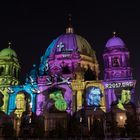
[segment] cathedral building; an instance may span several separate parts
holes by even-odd
[[[23,124],[23,118],[24,114],[28,118],[28,123],[31,124],[34,115],[38,117],[42,116],[44,128],[46,135],[51,131],[55,129],[58,124],[63,126],[66,130],[68,127],[68,118],[75,116],[76,121],[78,117],[79,123],[85,123],[85,133],[92,134],[94,122],[99,120],[102,125],[103,129],[105,129],[105,114],[112,111],[112,105],[121,110],[116,113],[120,118],[122,112],[125,117],[124,122],[127,118],[126,113],[127,109],[125,105],[129,104],[130,102],[134,103],[134,91],[136,82],[133,78],[132,73],[132,69],[129,63],[129,52],[124,43],[123,40],[115,35],[107,41],[103,54],[104,66],[104,77],[103,81],[98,78],[100,73],[99,66],[93,46],[90,45],[86,39],[81,36],[74,33],[74,28],[70,24],[66,29],[66,33],[59,36],[55,39],[52,42],[47,48],[43,56],[41,57],[39,66],[33,65],[32,69],[25,78],[25,83],[22,85],[19,84],[18,75],[20,70],[20,66],[15,52],[10,46],[0,51],[0,91],[2,103],[1,110],[13,118],[14,128],[17,132],[17,137],[20,133],[21,124]],[[114,118],[119,122],[118,117]]]

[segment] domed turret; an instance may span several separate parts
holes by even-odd
[[[121,38],[117,37],[116,37],[115,33],[116,35],[115,31],[114,34],[113,32],[114,36],[108,40],[106,44],[106,48],[110,48],[115,47],[124,48],[125,46],[125,44]]]
[[[13,85],[18,84],[18,75],[20,68],[19,62],[18,61],[16,52],[12,49],[11,48],[11,43],[9,43],[9,47],[4,49],[0,51],[0,84],[5,85]]]
[[[8,56],[11,57],[12,56],[17,58],[17,56],[16,52],[12,49],[10,47],[11,43],[9,43],[9,47],[4,49],[0,51],[0,57],[4,57]]]
[[[130,102],[133,102],[134,96],[133,90],[135,87],[136,82],[137,81],[133,80],[133,76],[132,69],[130,65],[130,59],[129,61],[130,55],[128,49],[125,44],[121,38],[115,36],[115,32],[114,35],[111,39],[110,38],[107,42],[104,51],[103,55],[104,65],[104,85],[106,94],[106,100],[109,102],[106,102],[107,110],[108,112],[114,106],[114,102],[115,104],[117,100],[118,102],[117,107],[122,110],[125,110],[123,106],[126,103],[121,104],[120,97],[122,97],[123,93],[122,91],[128,89],[126,90],[130,93],[131,92],[130,96],[131,96],[131,101],[130,101],[130,97],[129,100]],[[127,96],[126,92],[125,95]]]

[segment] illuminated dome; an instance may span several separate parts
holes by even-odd
[[[98,80],[99,69],[98,62],[96,58],[95,52],[91,46],[86,39],[81,36],[74,33],[74,31],[73,27],[71,23],[71,18],[68,20],[70,21],[68,26],[66,29],[66,33],[59,36],[54,40],[52,42],[48,47],[46,50],[45,54],[41,57],[41,62],[39,68],[39,74],[42,75],[47,74],[52,75],[56,74],[60,75],[64,75],[68,74],[74,77],[79,77],[74,75],[74,73],[78,73],[79,70],[80,72],[81,73],[79,74],[84,75],[84,73],[94,73],[94,75]],[[83,71],[83,74],[81,74],[82,73]]]
[[[78,35],[72,33],[69,33],[62,35],[57,38],[54,44],[53,42],[53,45],[55,46],[51,47],[52,49],[51,51],[51,56],[56,55],[63,52],[63,53],[74,52],[78,51],[81,54],[92,57],[95,57],[95,53],[93,49],[92,49],[90,45],[85,38],[82,37]],[[50,53],[50,47],[49,46],[46,52],[48,54],[50,54],[49,51]]]
[[[116,47],[120,47],[121,48],[125,47],[125,44],[121,38],[117,37],[114,35],[113,37],[108,40],[106,44],[106,48]]]
[[[6,48],[0,51],[0,57],[10,56],[17,57],[17,55],[15,51],[9,47],[7,48]]]
[[[96,71],[97,74],[98,72],[98,62],[96,58],[95,52],[92,48],[91,46],[86,39],[80,36],[81,35],[74,34],[72,28],[67,28],[66,33],[59,36],[54,40],[52,42],[48,47],[46,50],[45,54],[41,57],[41,61],[39,69],[40,73],[40,75],[43,75],[44,73],[44,68],[46,72],[47,73],[52,74],[59,73],[63,73],[63,69],[65,69],[65,68],[72,73],[72,71],[77,69],[79,67],[82,69],[86,70],[89,69],[92,71]]]

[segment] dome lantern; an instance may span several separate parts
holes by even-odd
[[[74,29],[72,25],[72,15],[70,13],[68,16],[68,27],[66,29],[66,34],[70,33],[74,33]]]

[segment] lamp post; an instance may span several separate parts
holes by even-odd
[[[82,140],[82,117],[80,115],[80,119],[81,129],[81,140]]]

